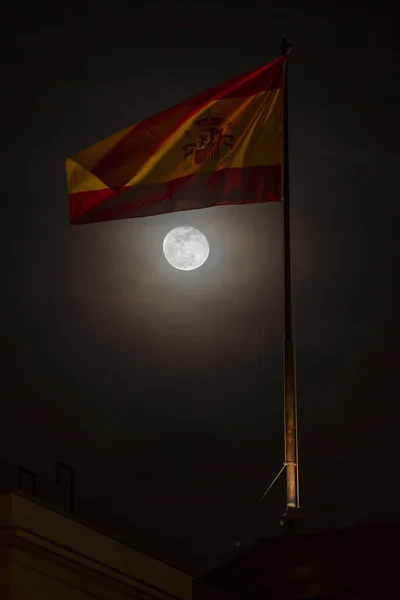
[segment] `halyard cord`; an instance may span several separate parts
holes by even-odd
[[[259,505],[263,500],[273,486],[280,476],[286,467],[287,466],[293,466],[297,467],[297,463],[295,462],[284,462],[282,467],[281,469],[275,478],[267,489],[261,497],[257,503]]]

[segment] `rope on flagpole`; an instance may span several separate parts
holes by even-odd
[[[261,503],[269,492],[278,479],[285,469],[287,465],[286,461],[277,475],[270,485],[262,495],[257,503],[257,505],[261,504]]]

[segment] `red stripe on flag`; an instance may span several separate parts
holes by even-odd
[[[70,194],[70,224],[82,224],[154,215],[186,210],[190,210],[222,205],[271,202],[281,201],[281,165],[269,166],[224,169],[208,173],[198,173],[164,183],[149,185],[138,185],[117,190],[108,189],[81,192]]]

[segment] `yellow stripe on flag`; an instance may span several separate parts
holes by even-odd
[[[172,135],[167,138],[155,154],[146,161],[135,175],[126,185],[131,186],[138,184],[150,184],[169,181],[198,172],[208,172],[233,167],[239,168],[279,164],[282,159],[282,97],[281,90],[275,90],[244,98],[233,98],[216,101],[184,123]],[[194,157],[203,136],[208,136],[207,126],[199,127],[195,122],[207,118],[208,115],[220,115],[223,120],[220,126],[221,136],[219,147],[221,157],[217,165],[213,162],[195,163]],[[192,149],[192,154],[185,157]]]

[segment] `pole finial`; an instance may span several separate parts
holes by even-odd
[[[281,56],[283,56],[287,55],[291,52],[292,48],[292,44],[288,43],[286,38],[284,38],[282,39],[281,48]]]

